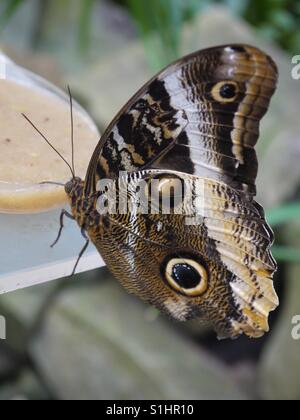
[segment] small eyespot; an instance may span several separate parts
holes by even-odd
[[[151,205],[153,210],[162,214],[171,214],[182,211],[182,208],[185,196],[185,185],[184,180],[179,177],[179,176],[167,174],[161,174],[149,179],[146,188],[146,195],[151,201]]]
[[[208,276],[206,268],[200,263],[196,260],[192,259],[180,258],[176,258],[174,257],[166,264],[165,269],[165,278],[169,286],[174,290],[186,296],[191,297],[195,297],[203,295],[207,291],[208,285]]]
[[[221,103],[228,103],[232,102],[237,98],[239,90],[238,85],[236,82],[232,81],[224,81],[217,83],[212,89],[211,94],[214,100]]]

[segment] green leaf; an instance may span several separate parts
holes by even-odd
[[[273,227],[292,221],[300,221],[300,204],[299,202],[295,202],[271,209],[267,211],[267,218],[269,222]]]
[[[153,0],[150,2],[147,0],[127,0],[128,8],[135,20],[145,45],[147,56],[150,62],[151,67],[158,69],[176,59],[180,54],[179,52],[182,28],[185,21],[190,19],[196,15],[200,7],[194,0]]]
[[[296,248],[287,246],[279,246],[277,245],[272,248],[272,253],[274,257],[275,257],[277,261],[287,262],[296,263],[300,263],[300,248]]]
[[[82,0],[82,1],[79,26],[79,41],[80,49],[85,52],[89,45],[90,41],[90,26],[93,9],[95,2],[95,0]]]
[[[151,57],[152,66],[159,67],[176,58],[178,54],[178,47],[180,38],[182,19],[182,11],[180,0],[167,0],[163,1],[159,0],[152,0],[151,2],[143,0],[128,0],[129,8],[136,22],[145,44],[147,55]],[[157,38],[159,42],[155,45]],[[154,50],[155,55],[151,54]]]
[[[19,7],[20,6],[26,1],[24,0],[7,0],[6,2],[6,6],[4,7],[4,11],[1,17],[0,18],[0,30],[3,29],[3,28],[8,21],[13,15]]]

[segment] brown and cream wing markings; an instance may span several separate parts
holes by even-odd
[[[220,337],[235,337],[243,333],[251,337],[261,337],[268,329],[268,314],[278,306],[278,299],[274,289],[272,278],[277,266],[270,252],[274,235],[265,220],[263,208],[253,200],[258,163],[254,148],[258,139],[260,121],[267,109],[277,83],[277,69],[271,58],[256,48],[243,45],[229,45],[204,50],[183,58],[167,68],[152,79],[129,101],[112,122],[101,139],[91,159],[85,182],[75,180],[68,192],[74,217],[82,229],[86,231],[110,269],[127,289],[177,320],[203,319],[211,323]],[[163,187],[172,178],[183,181],[188,188],[184,198],[185,210],[179,214],[140,214],[135,209],[124,214],[119,212],[100,216],[96,209],[98,181],[107,178],[121,181],[123,176],[134,188],[140,180],[159,179]],[[197,223],[190,223],[190,207],[194,209]],[[199,181],[203,188],[196,190]],[[132,189],[131,198],[136,196]]]
[[[231,45],[212,48],[198,52],[184,58],[169,66],[149,82],[127,103],[107,129],[93,155],[87,175],[85,193],[89,194],[95,190],[97,181],[103,177],[115,178],[121,170],[130,172],[152,167],[176,170],[224,181],[238,190],[254,195],[257,170],[257,160],[254,148],[259,135],[259,124],[266,111],[277,84],[277,68],[271,58],[256,48],[243,45]]]
[[[235,337],[243,333],[251,337],[261,337],[268,329],[268,314],[278,306],[278,299],[273,287],[272,276],[277,267],[270,252],[271,243],[266,223],[261,217],[254,202],[250,202],[226,184],[201,177],[203,188],[200,197],[195,184],[199,181],[199,177],[172,171],[147,170],[124,176],[124,180],[130,177],[132,191],[138,186],[141,179],[151,179],[158,176],[163,177],[171,176],[180,178],[185,182],[187,195],[184,197],[182,214],[138,214],[134,212],[123,215],[111,215],[106,222],[110,227],[106,230],[96,231],[92,228],[90,234],[108,266],[128,291],[153,304],[173,318],[181,321],[199,318],[212,324],[220,337]],[[192,261],[204,270],[206,281],[201,293],[191,294],[191,291],[173,290],[166,280],[165,271],[167,264],[173,261]],[[190,223],[186,220],[198,216],[204,214],[200,223]],[[200,198],[204,204],[200,211],[197,207]]]

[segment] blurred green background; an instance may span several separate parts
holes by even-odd
[[[300,399],[300,340],[292,339],[293,317],[300,314],[300,144],[299,134],[300,82],[292,78],[292,57],[300,54],[300,3],[296,0],[215,0],[114,0],[0,0],[0,46],[15,60],[61,86],[71,85],[77,99],[87,108],[102,130],[128,98],[157,70],[179,56],[204,47],[229,42],[246,42],[262,47],[272,55],[280,68],[280,85],[268,115],[264,120],[258,150],[260,165],[258,184],[259,200],[267,209],[268,220],[276,231],[275,255],[280,264],[275,281],[282,307],[271,317],[272,332],[263,339],[253,341],[243,337],[236,341],[218,342],[211,331],[194,323],[178,324],[166,320],[154,310],[126,294],[104,269],[60,283],[41,286],[0,297],[0,313],[8,318],[8,330],[13,331],[5,342],[0,342],[0,399],[169,399],[242,399]]]

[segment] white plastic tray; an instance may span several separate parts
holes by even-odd
[[[69,276],[72,272],[80,252],[84,245],[85,241],[82,237],[79,228],[75,222],[65,220],[65,227],[60,241],[53,250],[50,246],[57,236],[59,228],[59,220],[60,210],[41,214],[25,215],[10,215],[0,214],[0,231],[1,235],[0,246],[0,294],[6,293],[52,280]],[[10,80],[31,87],[41,89],[62,99],[69,109],[69,97],[63,92],[45,80],[13,63],[9,58],[0,51],[0,78]],[[95,248],[91,245],[81,260],[77,269],[77,273],[100,267],[104,264]],[[88,115],[75,101],[73,106],[86,117],[92,129],[100,135],[94,123]]]
[[[0,214],[0,230],[1,234],[0,249],[1,260],[0,267],[0,294],[2,294],[10,292],[49,281],[69,276],[71,274],[80,251],[84,245],[85,241],[76,222],[65,219],[65,226],[60,241],[53,250],[50,246],[56,238],[59,228],[59,220],[60,210],[47,213],[30,215],[6,215]],[[104,263],[99,254],[91,244],[86,253],[82,258],[77,270],[77,273],[94,269],[103,266]]]

